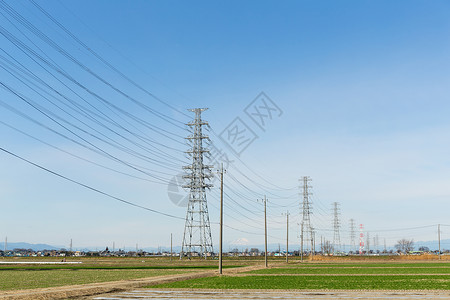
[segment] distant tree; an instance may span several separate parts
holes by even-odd
[[[420,246],[418,250],[424,252],[429,252],[430,251],[429,247],[424,246]]]
[[[398,251],[406,253],[414,250],[414,241],[412,238],[411,240],[405,239],[402,239],[398,240],[396,245],[395,246],[395,247]]]
[[[252,253],[259,253],[259,249],[257,248],[251,248],[250,251]]]
[[[323,245],[323,249],[324,253],[325,253],[329,254],[333,252],[333,246],[331,242],[327,240],[325,240]]]

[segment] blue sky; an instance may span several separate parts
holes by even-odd
[[[289,209],[293,217],[291,240],[298,244],[299,200],[298,179],[306,174],[313,179],[313,224],[320,235],[330,239],[332,201],[341,202],[342,240],[348,240],[348,220],[353,217],[358,224],[363,223],[372,236],[377,234],[391,244],[403,237],[425,240],[436,239],[435,227],[402,231],[398,229],[446,223],[450,191],[447,182],[450,177],[449,140],[449,102],[450,4],[445,1],[185,1],[46,1],[37,3],[91,49],[175,110],[138,89],[108,68],[43,15],[31,2],[21,0],[8,4],[71,55],[111,84],[159,112],[174,119],[176,126],[142,109],[97,80],[25,29],[3,10],[0,25],[40,53],[44,53],[80,83],[125,111],[165,130],[172,139],[110,112],[95,97],[53,71],[54,78],[1,35],[2,49],[32,71],[49,85],[82,104],[90,103],[133,133],[145,135],[160,143],[153,146],[170,155],[159,165],[145,162],[82,133],[85,139],[114,155],[139,165],[139,171],[117,163],[36,125],[1,107],[1,120],[56,147],[114,169],[147,179],[143,171],[164,177],[164,182],[155,184],[95,166],[21,134],[1,123],[2,147],[54,171],[131,202],[184,218],[186,208],[173,205],[167,194],[167,182],[188,161],[181,152],[187,149],[182,139],[187,133],[180,124],[190,119],[179,112],[194,107],[209,107],[204,116],[218,135],[238,116],[259,136],[229,168],[229,207],[224,220],[231,226],[254,234],[226,228],[225,242],[230,243],[244,237],[252,244],[262,244],[262,206],[254,200],[267,193],[269,200],[271,243],[284,243],[283,211]],[[143,247],[168,245],[170,233],[174,234],[175,244],[181,244],[184,223],[121,203],[65,181],[5,154],[1,154],[0,197],[5,215],[0,224],[9,240],[68,245],[71,237],[76,247],[103,247],[115,241],[118,246],[134,247],[136,243]],[[282,116],[273,118],[263,132],[245,113],[245,109],[263,90],[282,111]],[[1,81],[67,121],[78,122],[56,108],[1,68]],[[0,92],[3,101],[55,129],[65,130],[3,88]],[[219,220],[217,183],[208,197],[212,222]],[[161,159],[122,139],[120,143],[152,158]],[[211,134],[214,145],[231,152],[217,136]],[[94,127],[115,141],[119,138],[103,127]],[[77,92],[77,97],[56,79],[61,80]],[[217,225],[213,224],[213,241],[217,244]],[[130,136],[131,141],[141,143],[137,136]],[[245,185],[247,189],[232,180],[232,176]],[[267,182],[287,189],[280,190]]]

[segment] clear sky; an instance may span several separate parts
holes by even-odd
[[[224,152],[234,162],[227,164],[225,208],[225,243],[263,245],[263,207],[256,199],[268,196],[269,243],[284,243],[285,227],[283,212],[291,212],[291,240],[298,245],[300,214],[299,178],[306,175],[312,178],[312,222],[318,235],[332,240],[331,203],[339,201],[341,209],[341,240],[349,244],[349,218],[365,225],[365,230],[390,244],[403,237],[425,240],[436,239],[436,224],[449,224],[450,172],[450,100],[450,3],[446,1],[60,1],[17,1],[0,4],[0,83],[0,130],[2,148],[57,173],[123,200],[178,217],[168,217],[126,204],[51,174],[4,152],[0,153],[0,199],[3,212],[0,222],[0,236],[8,236],[8,240],[68,246],[72,237],[75,248],[116,246],[139,247],[169,246],[172,232],[175,245],[181,245],[186,208],[173,202],[187,192],[180,190],[167,195],[174,178],[189,161],[184,152],[189,148],[183,139],[188,133],[183,124],[191,120],[187,108],[208,107],[204,115],[213,130],[210,134],[214,147]],[[247,114],[262,91],[269,99],[273,114],[261,127]],[[252,131],[250,144],[245,149],[227,145],[226,130],[243,123]],[[216,180],[208,197],[214,245],[218,243],[218,184]],[[443,238],[450,238],[449,226],[443,233]]]

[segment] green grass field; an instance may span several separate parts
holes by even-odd
[[[378,290],[450,290],[450,276],[434,275],[423,276],[413,275],[407,276],[403,275],[397,276],[325,276],[321,275],[315,276],[269,276],[257,276],[251,275],[243,277],[234,277],[230,276],[214,277],[197,279],[152,286],[152,288],[187,288],[210,289],[334,289],[357,290],[363,289]]]
[[[150,277],[163,275],[167,275],[186,272],[187,271],[165,270],[132,270],[128,269],[124,270],[94,270],[90,269],[68,270],[36,270],[32,271],[26,270],[4,270],[0,271],[0,290],[14,290],[40,288],[70,285],[123,280]]]
[[[35,261],[60,262],[60,259],[50,258],[9,258],[0,260],[4,262],[23,262],[26,264],[0,264],[0,290],[12,290],[42,288],[59,286],[84,284],[102,282],[125,280],[192,272],[197,272],[217,269],[218,260],[188,260],[152,258],[76,258],[70,257],[66,261],[81,261],[81,264],[50,264],[46,265],[30,264]],[[223,267],[226,269],[241,266],[235,261],[231,261]]]
[[[450,263],[417,263],[413,262],[403,263],[363,263],[333,264],[313,263],[297,263],[242,273],[238,276],[227,276],[196,279],[153,286],[152,288],[193,288],[216,289],[338,289],[353,290],[357,289],[380,290],[450,290]]]
[[[378,260],[358,262],[308,262],[300,263],[294,260],[289,264],[285,264],[281,260],[269,262],[271,268],[258,270],[232,275],[189,280],[152,286],[152,288],[195,288],[218,289],[344,289],[353,290],[357,289],[380,290],[386,289],[393,290],[450,290],[450,262],[414,262],[382,261]],[[82,261],[82,264],[50,265],[22,264],[0,264],[0,290],[16,290],[124,280],[191,272],[197,272],[217,269],[218,260],[205,260],[201,259],[185,260],[162,258],[68,258],[67,261]],[[231,258],[224,261],[224,269],[255,265],[263,265],[262,259]],[[54,261],[61,261],[54,258],[37,259],[33,258],[15,258],[8,260],[13,262]]]
[[[248,274],[265,274],[270,275],[283,274],[287,275],[300,274],[314,274],[321,275],[325,274],[336,275],[343,275],[366,274],[366,275],[373,274],[421,274],[450,274],[450,266],[444,267],[395,267],[387,266],[385,267],[347,267],[343,268],[331,267],[326,268],[322,267],[318,268],[282,268],[264,269],[246,272]]]

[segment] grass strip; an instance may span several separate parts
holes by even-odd
[[[255,276],[235,277],[227,276],[203,278],[150,286],[150,288],[183,288],[206,289],[309,289],[334,289],[357,290],[361,289],[374,290],[450,290],[450,276],[444,275],[434,275],[422,276],[418,275],[408,276],[334,276],[322,276]]]

